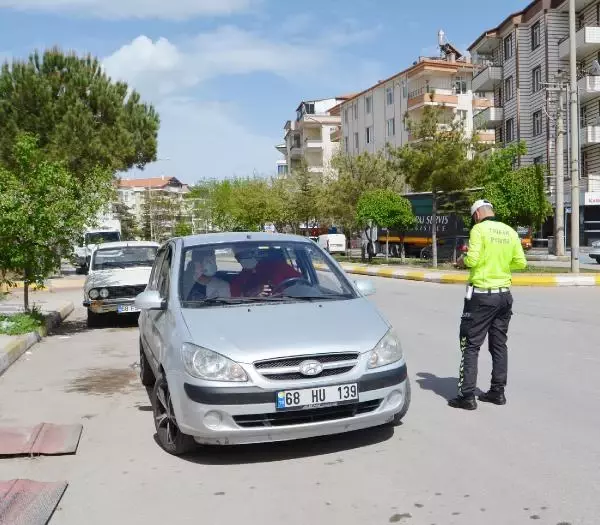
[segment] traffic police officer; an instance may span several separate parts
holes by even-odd
[[[504,393],[507,380],[507,334],[512,312],[513,299],[510,291],[511,281],[511,270],[527,268],[527,263],[519,237],[515,230],[495,219],[492,203],[485,200],[477,200],[471,208],[471,215],[475,223],[470,233],[468,253],[459,259],[456,266],[469,268],[470,272],[460,327],[460,337],[461,359],[458,385],[459,395],[448,403],[451,407],[472,410],[477,408],[475,397],[479,350],[487,335],[493,366],[490,391],[479,396],[480,401],[503,405],[507,402]]]

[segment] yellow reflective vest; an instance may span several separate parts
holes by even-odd
[[[465,266],[470,269],[469,281],[474,287],[489,289],[496,289],[510,286],[512,282],[511,270],[524,269],[528,266],[518,233],[511,227],[492,218],[487,218],[473,227],[470,234],[468,252],[464,259]]]

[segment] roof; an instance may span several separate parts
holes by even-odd
[[[484,38],[493,36],[494,38],[501,31],[504,26],[512,21],[516,17],[522,16],[527,14],[532,8],[539,4],[544,2],[546,0],[533,0],[523,9],[519,11],[513,13],[506,17],[497,27],[487,30],[480,35],[468,48],[469,52],[481,42]],[[557,2],[556,0],[552,0],[551,4],[554,8],[563,1]]]
[[[474,67],[472,63],[460,61],[450,62],[442,58],[438,59],[424,59],[415,63],[401,71],[383,80],[378,81],[378,83],[371,86],[353,96],[340,104],[340,106],[359,97],[383,84],[387,83],[404,74],[408,73],[417,68],[426,66],[427,65],[443,66],[445,65],[457,67]]]
[[[161,245],[155,242],[149,241],[119,241],[117,242],[110,242],[99,244],[96,249],[109,249],[113,248],[115,249],[119,248],[132,247],[158,247]]]
[[[313,242],[307,237],[297,235],[260,232],[224,232],[222,233],[212,233],[183,237],[184,247],[190,247],[203,245],[218,244],[241,242],[295,242],[304,242],[308,243]]]
[[[120,179],[118,183],[120,188],[134,188],[138,187],[151,188],[162,188],[172,184],[184,186],[186,185],[182,183],[175,177],[166,177],[161,177],[148,178],[134,179]]]

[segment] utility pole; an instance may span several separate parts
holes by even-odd
[[[568,88],[564,81],[566,76],[560,70],[556,76],[557,83],[552,87],[548,89],[549,92],[558,94],[558,103],[556,121],[556,132],[555,153],[556,175],[555,202],[555,217],[554,221],[555,225],[555,254],[558,256],[565,256],[564,193],[564,150],[565,128],[564,114],[565,104],[565,92]]]
[[[575,0],[569,0],[569,21],[570,55],[571,127],[571,238],[571,273],[579,273],[580,268],[579,263],[579,203],[580,199],[579,190],[579,158],[580,154],[579,147],[579,125],[577,63],[576,20]]]

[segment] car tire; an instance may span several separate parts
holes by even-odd
[[[405,396],[404,403],[401,409],[394,417],[391,424],[395,427],[399,426],[408,411],[411,401],[411,386],[409,378],[407,376],[406,383],[406,391]]]
[[[99,328],[102,324],[102,316],[99,314],[95,313],[88,309],[87,312],[87,327],[91,329],[95,328]]]
[[[139,346],[140,348],[140,378],[142,385],[146,387],[151,387],[155,385],[156,379],[152,370],[149,362],[145,354],[142,343],[140,338]]]
[[[191,452],[196,449],[197,445],[194,439],[190,436],[182,433],[179,429],[174,412],[167,380],[162,374],[155,382],[152,394],[152,406],[157,440],[162,449],[171,455],[178,456]]]

